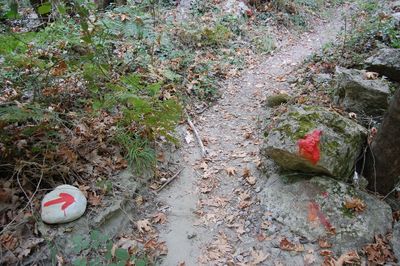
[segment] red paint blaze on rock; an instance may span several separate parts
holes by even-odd
[[[301,138],[298,142],[299,152],[300,155],[308,160],[313,164],[317,164],[320,159],[320,151],[319,147],[320,137],[322,133],[322,131],[318,130],[314,130],[312,133],[308,134],[302,139]]]
[[[67,193],[60,193],[58,198],[55,199],[44,203],[44,207],[46,207],[57,204],[63,203],[61,206],[61,210],[64,211],[64,215],[66,215],[66,211],[65,213],[66,208],[67,208],[75,202],[75,198],[71,195]]]

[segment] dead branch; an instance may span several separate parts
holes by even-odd
[[[158,189],[157,189],[156,193],[158,193],[170,183],[175,179],[177,178],[179,174],[183,171],[184,168],[182,168],[177,172],[166,182]]]
[[[201,153],[202,157],[205,157],[207,154],[207,152],[201,139],[198,132],[190,118],[188,114],[186,112],[187,120],[187,121],[189,125],[194,133],[198,143],[199,143],[201,149]]]

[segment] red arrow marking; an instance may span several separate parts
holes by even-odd
[[[57,204],[62,203],[64,204],[61,206],[61,210],[63,210],[65,215],[65,210],[72,204],[76,201],[75,200],[74,197],[67,193],[60,193],[59,196],[59,198],[52,200],[49,201],[44,203],[44,207],[46,207]]]

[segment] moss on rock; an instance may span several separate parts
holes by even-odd
[[[280,105],[284,103],[286,103],[290,100],[290,96],[289,95],[284,93],[279,93],[281,94],[277,94],[267,97],[266,102],[268,107],[275,107]]]
[[[347,179],[352,173],[355,161],[361,150],[366,138],[367,130],[353,121],[327,109],[322,107],[291,107],[277,122],[276,127],[271,130],[265,140],[265,144],[263,149],[264,153],[269,156],[283,168],[306,172],[320,173],[332,176],[342,180]],[[319,147],[320,151],[320,161],[315,165],[299,154],[298,147],[298,140],[315,130],[322,131]]]

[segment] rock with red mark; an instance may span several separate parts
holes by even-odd
[[[354,165],[359,155],[366,140],[367,130],[356,122],[331,111],[326,108],[305,106],[306,107],[291,107],[275,121],[272,128],[266,134],[264,145],[262,149],[262,153],[272,159],[281,167],[290,170],[302,172],[328,175],[340,180],[347,180],[353,173]]]
[[[318,130],[314,130],[312,133],[308,134],[303,138],[305,139],[300,139],[298,142],[299,150],[299,154],[308,160],[313,164],[317,164],[320,159],[320,151],[319,147],[320,137],[322,133],[322,131]]]
[[[314,177],[310,179],[296,179],[291,182],[286,182],[285,178],[271,178],[267,180],[263,190],[258,195],[264,209],[270,213],[271,218],[288,228],[289,230],[310,240],[319,238],[324,236],[328,236],[329,242],[333,245],[331,250],[339,255],[351,249],[361,249],[365,244],[370,243],[373,239],[375,234],[384,234],[392,228],[392,212],[390,206],[376,197],[365,192],[356,189],[352,186],[325,176],[322,177]],[[346,199],[354,197],[360,199],[367,207],[361,212],[351,211],[343,212],[343,205]]]
[[[44,222],[50,224],[56,224],[69,222],[77,219],[83,215],[86,209],[87,202],[86,198],[81,191],[77,188],[73,186],[67,185],[62,185],[57,187],[43,198],[41,205],[41,217]]]

